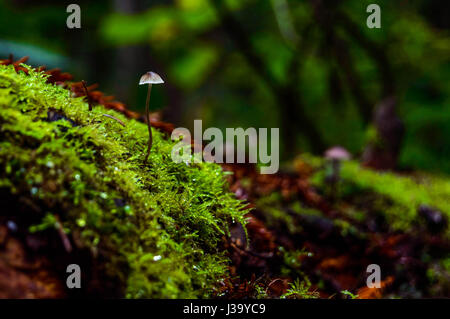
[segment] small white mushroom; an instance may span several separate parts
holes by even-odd
[[[148,146],[146,156],[144,160],[144,164],[146,163],[149,156],[152,145],[152,136],[150,120],[149,104],[150,100],[151,90],[153,84],[160,84],[165,82],[162,79],[157,73],[153,72],[150,71],[141,76],[139,83],[139,85],[149,84],[148,85],[148,89],[146,103],[146,110],[145,108],[146,115],[146,119],[148,127],[149,135]]]
[[[164,82],[160,76],[156,73],[150,71],[141,76],[139,84],[141,85],[146,84],[159,84],[164,83]]]
[[[340,178],[340,167],[341,161],[345,160],[349,160],[351,158],[351,154],[344,148],[339,146],[335,146],[325,151],[325,158],[331,161],[331,167],[332,171],[329,180],[332,187],[332,197],[334,197],[337,190],[337,183]]]

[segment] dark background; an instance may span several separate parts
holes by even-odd
[[[282,160],[286,161],[305,151],[321,154],[327,147],[341,144],[355,155],[382,168],[425,170],[450,174],[450,39],[449,34],[450,2],[434,0],[410,1],[376,1],[381,8],[381,29],[368,29],[366,7],[374,1],[215,0],[140,1],[136,0],[92,1],[76,1],[81,7],[81,29],[68,29],[66,8],[72,1],[0,0],[0,58],[6,58],[11,52],[17,58],[28,54],[30,64],[57,67],[72,73],[76,79],[100,84],[99,89],[126,103],[131,109],[143,112],[146,89],[138,86],[139,77],[148,70],[158,72],[167,83],[153,88],[151,107],[153,111],[162,111],[163,119],[179,126],[193,128],[193,119],[203,118],[203,127],[281,127]],[[368,144],[372,146],[379,159],[374,160],[367,149]]]

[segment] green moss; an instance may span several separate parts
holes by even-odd
[[[371,190],[389,199],[391,203],[383,206],[385,207],[384,215],[393,229],[409,229],[413,223],[417,218],[417,209],[421,204],[429,205],[438,209],[450,218],[450,182],[434,176],[427,176],[420,179],[404,176],[400,176],[393,173],[382,173],[362,168],[355,162],[348,162],[343,165],[342,174],[343,179],[349,181],[361,190]]]
[[[284,299],[288,298],[291,299],[316,299],[320,297],[319,293],[315,291],[311,291],[311,284],[309,280],[305,279],[301,281],[297,278],[294,282],[290,284],[290,287],[285,294],[284,294],[279,298]]]
[[[302,216],[323,216],[322,212],[313,208],[305,206],[305,204],[298,200],[289,201],[287,202],[283,200],[282,194],[278,192],[274,192],[266,196],[259,198],[256,202],[256,208],[264,212],[264,219],[265,225],[272,229],[285,229],[292,235],[302,233],[302,228],[297,217]]]
[[[365,208],[383,215],[392,230],[411,230],[414,223],[418,221],[417,208],[423,204],[434,207],[450,218],[450,181],[444,178],[426,174],[417,174],[409,176],[401,175],[391,172],[381,172],[361,167],[357,161],[346,161],[342,163],[340,174],[341,179],[338,187],[340,198],[336,204],[349,213],[349,217],[361,221],[361,208],[349,207],[346,200],[351,197],[364,199],[364,195],[371,198],[370,207]],[[311,162],[309,156],[305,160],[312,164],[317,171],[312,179],[313,183],[322,193],[326,193],[327,186],[325,177],[324,162],[320,162],[316,159]],[[447,229],[447,236],[450,236],[450,229]]]
[[[12,67],[0,66],[0,189],[15,195],[25,196],[44,207],[41,224],[33,227],[33,231],[47,229],[56,220],[51,216],[57,216],[64,228],[78,239],[80,245],[105,255],[109,274],[122,280],[125,288],[123,294],[127,297],[195,298],[211,296],[218,281],[227,275],[228,259],[218,247],[222,236],[227,234],[231,222],[245,223],[243,205],[229,192],[220,165],[205,163],[188,165],[174,163],[170,156],[173,142],[161,132],[154,130],[153,148],[147,165],[143,165],[148,132],[144,124],[97,105],[90,113],[82,98],[73,98],[68,90],[45,83],[46,76],[29,68],[29,75],[17,74]],[[61,120],[48,121],[48,111],[58,112]],[[114,115],[125,123],[125,127],[101,114]]]

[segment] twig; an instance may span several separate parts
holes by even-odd
[[[70,253],[72,250],[72,246],[68,237],[63,228],[62,224],[59,219],[58,216],[55,216],[57,221],[56,224],[56,228],[61,239],[66,252]]]
[[[92,111],[92,107],[90,99],[88,92],[87,85],[86,87],[86,83],[83,79],[82,82],[82,84],[84,88],[85,92],[88,102],[89,107],[89,111]]]
[[[247,249],[243,249],[239,247],[235,244],[234,243],[230,243],[230,246],[242,254],[252,255],[252,256],[263,259],[271,259],[273,256],[272,252],[266,255],[260,254]]]
[[[112,119],[116,121],[121,125],[124,127],[126,126],[124,122],[117,118],[111,115],[107,114],[101,114],[104,116]]]

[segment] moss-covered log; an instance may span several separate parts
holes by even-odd
[[[83,282],[87,292],[93,292],[111,287],[117,287],[105,295],[128,297],[196,298],[212,296],[219,281],[227,276],[228,258],[219,247],[231,223],[244,223],[244,211],[241,203],[227,189],[221,166],[211,163],[175,164],[170,157],[173,142],[164,134],[154,129],[153,148],[147,165],[143,164],[148,133],[145,124],[127,118],[119,113],[96,105],[91,112],[82,98],[74,98],[69,90],[46,82],[46,75],[27,67],[28,75],[23,72],[16,73],[12,66],[0,66],[0,197],[3,204],[1,218],[11,226],[8,232],[20,232],[26,246],[28,235],[50,239],[52,250],[47,251],[48,260],[61,282],[65,281],[65,262],[80,263],[84,272]],[[109,114],[121,120],[125,127],[103,114]],[[96,265],[97,269],[86,269],[82,265]],[[108,285],[108,280],[115,284]]]

